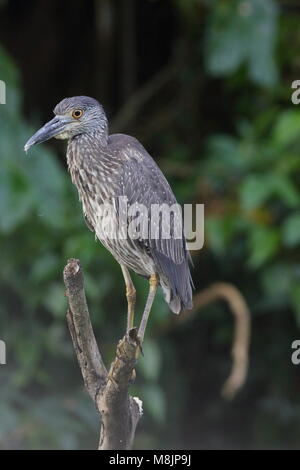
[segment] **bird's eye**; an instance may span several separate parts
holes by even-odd
[[[79,109],[75,109],[72,113],[72,117],[76,119],[79,119],[83,114],[83,110]]]

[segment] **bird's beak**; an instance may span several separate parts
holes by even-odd
[[[47,123],[34,134],[26,143],[24,147],[25,153],[33,146],[48,140],[53,137],[57,136],[65,131],[68,124],[72,123],[72,118],[67,116],[55,116],[52,120]]]

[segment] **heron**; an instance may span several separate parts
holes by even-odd
[[[146,326],[158,286],[162,287],[165,300],[173,312],[179,314],[183,309],[192,309],[192,295],[193,283],[190,271],[190,255],[188,251],[183,229],[179,228],[180,234],[175,234],[177,219],[172,212],[168,223],[172,227],[168,237],[164,237],[162,231],[163,224],[161,215],[156,221],[156,232],[155,236],[144,221],[151,222],[152,207],[170,207],[178,204],[168,182],[156,163],[138,140],[125,134],[109,134],[108,120],[103,107],[96,99],[84,95],[64,99],[54,107],[54,118],[41,127],[27,142],[24,147],[25,152],[35,145],[53,138],[68,140],[66,156],[72,182],[77,188],[87,226],[94,232],[96,237],[111,253],[121,267],[126,287],[127,307],[127,334],[134,326],[134,318],[136,298],[136,291],[130,274],[131,270],[149,280],[148,296],[137,333],[140,342],[143,342]],[[128,209],[136,205],[144,209],[140,211],[144,216],[142,223],[146,230],[129,233],[120,230],[120,215],[125,216],[125,229],[136,219]],[[105,204],[111,208],[107,217],[113,231],[108,233],[103,226],[103,208]],[[125,199],[125,204],[120,205],[121,198]]]

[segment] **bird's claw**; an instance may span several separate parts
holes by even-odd
[[[138,335],[138,332],[136,327],[134,327],[127,331],[127,335],[128,339],[132,342],[132,341],[137,345],[138,349],[139,352],[144,356],[143,350],[141,341]],[[138,356],[137,357],[138,359]]]

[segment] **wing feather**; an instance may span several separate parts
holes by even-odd
[[[135,203],[144,205],[148,210],[149,228],[151,220],[151,205],[156,204],[160,205],[165,204],[171,206],[178,203],[169,184],[161,171],[152,158],[143,147],[136,139],[132,139],[131,145],[127,146],[123,156],[124,160],[120,182],[120,194],[127,197],[129,206]],[[171,289],[173,297],[178,296],[181,300],[183,308],[191,308],[192,304],[192,287],[193,285],[188,264],[190,257],[186,247],[186,241],[183,232],[182,215],[181,218],[181,237],[176,239],[176,220],[171,212],[171,222],[170,238],[162,238],[162,223],[159,219],[158,238],[152,238],[150,229],[148,231],[147,238],[139,240],[142,245],[149,250],[162,276],[166,278]]]

